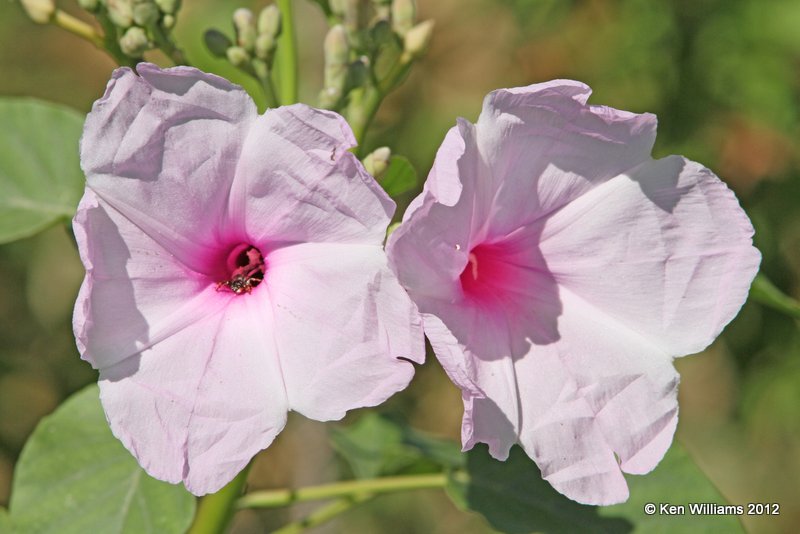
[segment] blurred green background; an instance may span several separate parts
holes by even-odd
[[[592,101],[628,110],[656,112],[660,123],[655,157],[679,153],[709,166],[734,189],[756,227],[756,244],[763,254],[762,272],[786,293],[800,299],[800,122],[800,3],[796,0],[418,0],[420,19],[434,18],[437,25],[429,52],[399,91],[388,97],[366,142],[369,147],[385,145],[410,158],[424,178],[443,135],[459,115],[475,121],[484,95],[495,88],[516,86],[562,77],[579,79],[594,87]],[[749,301],[715,344],[703,354],[677,361],[682,377],[678,438],[731,503],[780,502],[780,517],[744,517],[749,532],[796,532],[800,521],[800,334],[797,321]],[[0,505],[7,506],[13,466],[26,439],[40,418],[54,409],[64,398],[97,376],[78,356],[71,333],[71,311],[83,270],[65,229],[57,226],[36,237],[0,248]],[[28,95],[65,104],[85,113],[101,94],[114,64],[104,53],[56,27],[33,25],[16,2],[0,2],[0,95]],[[491,531],[482,518],[459,512],[440,491],[384,496],[322,527],[319,532],[463,533]],[[249,479],[250,488],[298,486],[351,476],[328,446],[326,426],[293,415],[285,432],[257,461]],[[458,440],[462,410],[460,395],[431,358],[410,387],[380,410],[403,414],[414,427]],[[193,65],[243,83],[259,99],[257,87],[221,60],[214,59],[202,48],[201,33],[212,25],[230,34],[230,15],[237,6],[261,8],[265,2],[185,0],[175,33]],[[301,100],[313,104],[322,78],[321,40],[325,32],[325,19],[311,1],[295,0],[301,51]],[[234,523],[234,533],[261,532],[304,514],[305,507],[288,511],[240,512]],[[89,21],[73,1],[61,0],[58,6]],[[165,66],[170,63],[156,53],[150,59]]]

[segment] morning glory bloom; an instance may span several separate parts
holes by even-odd
[[[708,169],[676,155],[654,161],[650,155],[656,133],[656,117],[586,104],[591,89],[582,83],[562,80],[520,88],[496,90],[486,97],[477,125],[461,120],[447,133],[421,195],[412,203],[387,247],[393,267],[423,314],[424,329],[442,366],[462,392],[464,407],[462,438],[465,451],[483,441],[496,459],[506,459],[510,447],[518,442],[557,490],[578,502],[605,505],[625,501],[629,492],[622,473],[645,474],[654,468],[670,445],[677,421],[677,377],[672,358],[704,350],[739,311],[758,268],[761,254],[752,246],[753,228],[732,192]]]
[[[184,66],[164,70],[142,63],[136,69],[119,68],[87,118],[81,143],[81,161],[88,183],[73,224],[86,274],[75,308],[74,329],[81,356],[99,370],[100,397],[113,432],[153,477],[175,483],[182,481],[196,496],[216,491],[233,478],[258,451],[268,446],[285,425],[288,409],[316,420],[337,420],[352,408],[377,405],[410,383],[416,363],[424,359],[421,323],[415,308],[389,268],[382,244],[394,204],[348,149],[356,143],[350,129],[340,115],[300,105],[272,109],[260,116],[245,90],[221,78]]]

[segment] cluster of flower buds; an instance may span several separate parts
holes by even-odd
[[[358,0],[318,0],[320,4],[328,15],[332,25],[324,41],[324,53],[325,59],[323,88],[319,96],[319,106],[339,111],[348,104],[348,95],[354,91],[365,91],[370,84],[383,95],[401,82],[410,63],[422,56],[428,45],[433,29],[433,21],[415,23],[416,9],[414,0],[372,0],[370,5]]]
[[[112,54],[120,64],[132,64],[141,59],[145,52],[158,47],[178,63],[183,63],[183,56],[171,40],[170,33],[175,24],[175,19],[181,0],[78,0],[78,4],[85,10],[93,14],[103,28],[103,35],[97,33],[94,28],[82,21],[58,9],[54,0],[21,0],[22,6],[33,21],[42,24],[54,23],[88,40]]]
[[[281,13],[276,5],[267,5],[259,14],[257,18],[251,10],[244,8],[240,8],[235,11],[232,18],[235,35],[235,43],[223,33],[215,29],[207,30],[204,36],[205,43],[210,52],[217,57],[226,58],[230,63],[239,68],[262,79],[268,76],[273,62],[278,38],[281,32]]]
[[[154,48],[163,46],[168,34],[175,24],[175,17],[181,0],[78,0],[79,4],[87,11],[94,13],[104,27],[106,33],[114,36],[123,54],[132,58],[141,58],[145,52]]]

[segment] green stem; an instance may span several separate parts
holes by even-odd
[[[88,41],[97,47],[103,49],[104,43],[102,36],[96,32],[92,26],[57,8],[53,14],[52,20],[53,24],[74,34]]]
[[[307,529],[320,525],[360,504],[370,500],[375,496],[371,494],[361,494],[346,498],[340,499],[320,508],[301,520],[290,523],[277,530],[273,531],[273,534],[297,534]]]
[[[289,506],[294,503],[369,494],[378,494],[419,489],[438,488],[443,488],[447,481],[447,475],[443,473],[431,474],[387,477],[372,479],[354,480],[301,488],[294,490],[287,489],[260,491],[251,493],[240,498],[237,504],[238,508],[263,508]]]
[[[192,525],[187,534],[222,534],[234,515],[236,501],[241,496],[250,468],[249,464],[230,482],[218,492],[204,496],[200,499],[197,511]]]
[[[357,155],[363,159],[365,147],[364,140],[368,129],[384,98],[390,92],[405,79],[414,60],[403,56],[393,67],[383,80],[364,89],[364,94],[359,98],[351,97],[352,101],[347,117],[355,136],[358,146]]]
[[[796,319],[800,319],[800,302],[781,292],[771,281],[761,274],[758,274],[754,280],[750,290],[750,296],[756,301],[766,306],[782,312]]]
[[[176,46],[172,39],[163,26],[159,23],[155,23],[150,28],[156,44],[160,50],[172,60],[175,65],[188,65],[186,58],[181,49]]]
[[[137,60],[128,56],[122,52],[118,42],[118,29],[111,21],[105,11],[101,11],[96,16],[104,31],[104,36],[102,46],[115,60],[121,66],[127,66],[134,67],[137,62]]]
[[[277,4],[281,14],[282,24],[282,30],[278,39],[277,54],[277,61],[280,74],[280,102],[284,105],[292,104],[298,102],[298,69],[297,44],[291,0],[277,0]]]

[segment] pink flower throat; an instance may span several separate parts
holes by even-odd
[[[242,243],[233,247],[226,257],[225,265],[228,278],[217,282],[217,291],[229,291],[239,295],[248,294],[263,281],[265,273],[265,262],[259,249],[246,243]]]

